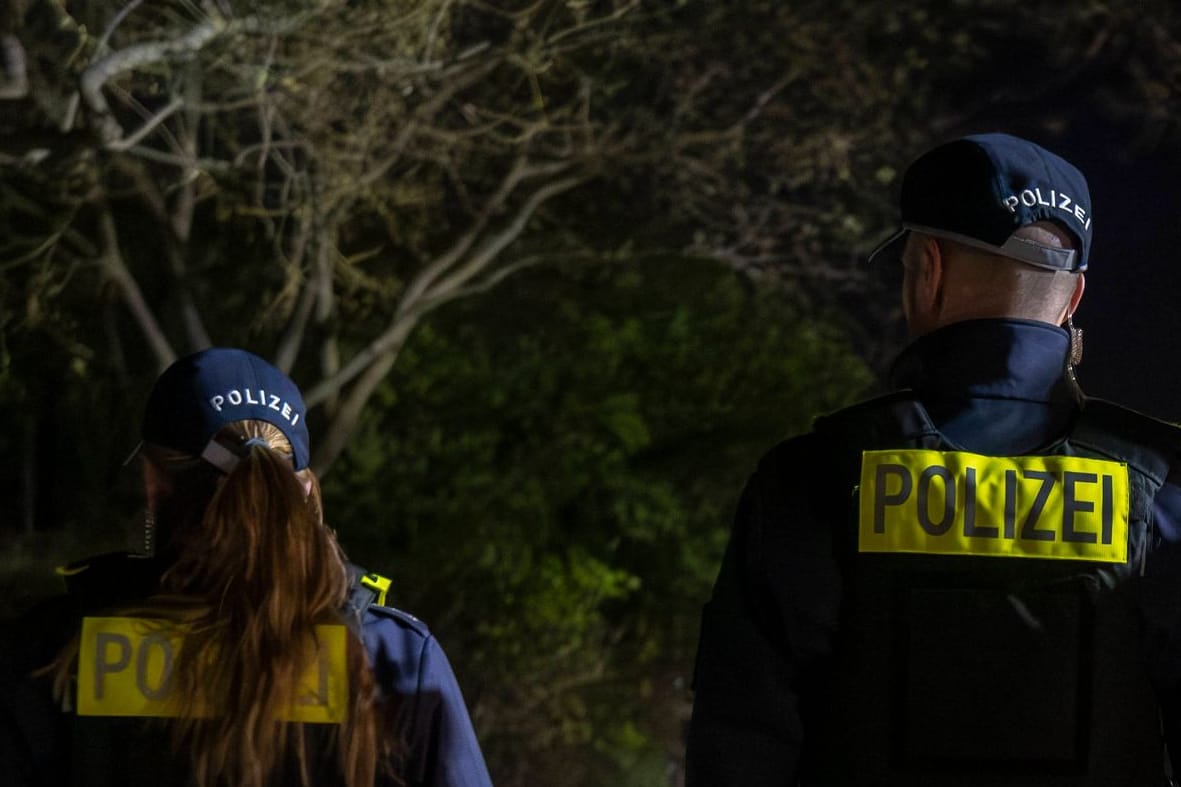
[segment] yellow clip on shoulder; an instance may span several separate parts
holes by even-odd
[[[380,606],[386,606],[387,594],[392,582],[389,578],[373,573],[369,573],[362,576],[359,583],[377,592],[377,596],[374,603]]]

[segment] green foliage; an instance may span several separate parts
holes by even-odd
[[[811,418],[862,394],[870,378],[830,325],[781,292],[755,290],[715,263],[683,258],[653,258],[636,265],[567,266],[524,274],[485,296],[444,311],[417,332],[346,454],[326,482],[327,508],[354,558],[393,572],[397,602],[424,615],[458,663],[499,783],[617,784],[667,765],[680,743],[661,728],[660,714],[680,716],[695,642],[698,611],[716,572],[734,499],[759,453],[782,437],[806,428]]]

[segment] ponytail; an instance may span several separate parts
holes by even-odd
[[[293,472],[287,439],[271,424],[242,420],[223,429],[238,445],[253,437],[228,474],[223,475],[206,462],[149,445],[144,453],[154,472],[163,472],[168,490],[156,511],[161,548],[170,565],[160,581],[160,594],[132,612],[137,616],[169,619],[185,627],[184,643],[173,662],[171,695],[178,700],[179,716],[170,720],[175,750],[189,753],[196,785],[204,787],[226,784],[261,787],[282,778],[306,785],[317,783],[324,767],[318,747],[309,746],[304,723],[279,721],[284,711],[297,704],[301,679],[317,657],[316,625],[345,623],[342,610],[349,589],[344,557],[331,530],[322,521],[318,483],[310,470]],[[379,707],[374,680],[359,638],[350,632],[347,651],[349,705],[344,722],[329,728],[334,738],[339,782],[348,786],[373,785],[379,758],[388,763],[392,744],[378,740]]]

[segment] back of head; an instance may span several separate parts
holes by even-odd
[[[167,560],[175,559],[184,542],[203,538],[201,523],[207,507],[244,459],[254,456],[254,449],[265,449],[286,471],[275,476],[268,488],[279,489],[297,480],[314,487],[312,472],[308,470],[309,442],[304,405],[298,388],[287,376],[259,357],[237,348],[212,348],[177,360],[156,380],[148,399],[143,418],[141,452],[147,463],[149,505],[156,515],[159,549]],[[310,499],[319,511],[318,486]]]
[[[1089,263],[1092,229],[1089,188],[1082,173],[1066,160],[1032,142],[1011,135],[995,133],[969,136],[936,147],[916,159],[904,174],[901,197],[902,228],[874,252],[870,259],[900,257],[910,235],[934,239],[946,263],[938,301],[939,315],[933,320],[921,314],[918,321],[927,326],[980,317],[1005,317],[1031,319],[1057,323],[1082,294],[1081,277]]]
[[[944,318],[947,322],[985,318],[1005,318],[1031,320],[1059,324],[1063,314],[1069,315],[1069,307],[1081,274],[1044,268],[954,240],[934,238],[942,251],[945,283]],[[1048,222],[1039,222],[1018,228],[1011,237],[1050,249],[1071,250],[1072,239],[1056,225]]]
[[[143,421],[143,442],[204,459],[218,467],[225,454],[214,445],[219,430],[237,421],[254,420],[272,424],[286,438],[294,471],[300,471],[308,467],[310,442],[306,421],[306,411],[299,389],[286,375],[259,357],[243,350],[230,348],[212,348],[185,357],[173,363],[156,381],[148,399]]]

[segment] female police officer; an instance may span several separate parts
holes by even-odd
[[[31,615],[0,699],[0,748],[7,783],[47,784],[344,785],[393,784],[479,786],[491,783],[457,684],[444,654],[423,624],[407,614],[370,603],[385,587],[370,574],[361,590],[322,514],[318,481],[310,469],[305,407],[297,387],[272,365],[242,350],[214,348],[177,361],[156,382],[146,408],[141,449],[148,514],[146,555],[112,554],[73,565],[65,571],[69,594]]]

